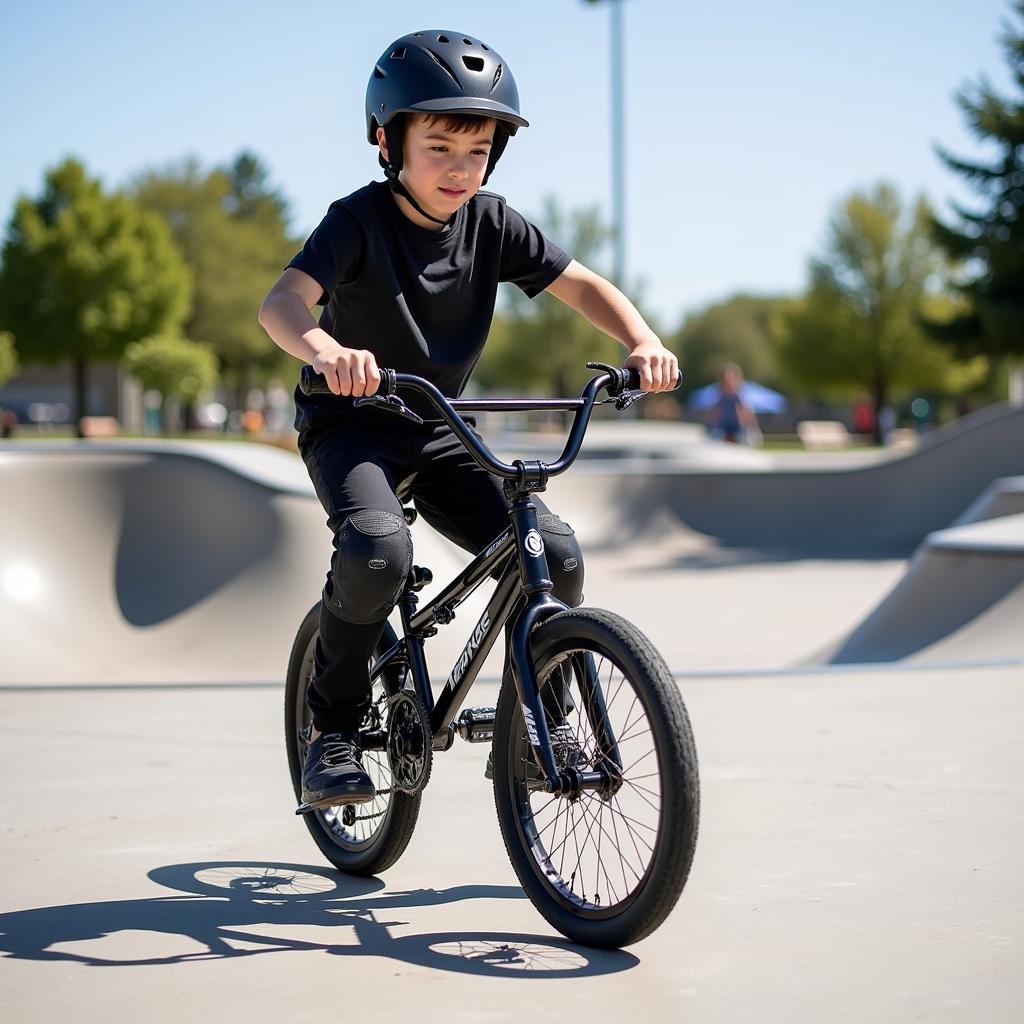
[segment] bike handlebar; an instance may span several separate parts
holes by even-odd
[[[399,389],[415,390],[425,396],[460,439],[477,463],[496,476],[524,484],[528,478],[539,482],[541,490],[547,478],[564,472],[578,456],[597,396],[604,389],[615,399],[617,408],[624,409],[647,393],[640,390],[640,371],[633,367],[615,367],[608,364],[590,362],[587,367],[603,371],[588,381],[579,399],[531,400],[505,399],[448,399],[429,381],[418,376],[380,368],[381,383],[375,395],[355,397],[354,406],[376,405],[421,423],[422,419],[406,407],[397,394]],[[511,465],[501,462],[478,438],[458,413],[459,408],[470,410],[576,410],[564,449],[555,463],[517,460]],[[332,394],[325,377],[308,365],[303,365],[299,385],[303,394]],[[674,389],[681,385],[681,376],[677,376]]]

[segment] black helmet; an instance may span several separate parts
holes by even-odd
[[[380,57],[369,80],[366,96],[367,138],[372,145],[377,145],[376,128],[384,127],[387,139],[389,162],[381,161],[390,180],[395,180],[402,166],[401,138],[399,132],[388,130],[396,113],[468,114],[495,118],[497,123],[484,183],[504,149],[509,137],[528,124],[519,112],[519,97],[514,78],[500,55],[479,40],[454,31],[432,30],[408,34],[394,41]]]

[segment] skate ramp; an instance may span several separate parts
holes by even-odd
[[[298,618],[317,598],[331,550],[320,507],[294,471],[294,457],[265,448],[248,474],[238,470],[242,450],[222,460],[172,445],[86,445],[19,445],[0,454],[0,488],[5,496],[0,515],[0,650],[0,680],[6,683],[249,681],[281,678]]]
[[[1002,663],[1019,659],[1024,665],[1024,512],[940,530],[928,536],[910,563],[904,577],[869,616],[843,640],[816,658],[811,663],[848,664],[899,661],[932,664],[963,662]]]
[[[952,525],[957,526],[1024,512],[1024,475],[995,481],[964,512]]]
[[[319,595],[331,550],[325,516],[297,455],[245,442],[22,442],[0,450],[0,685],[280,683],[297,624]],[[589,560],[587,601],[618,609],[660,634],[667,659],[681,670],[692,663],[685,631],[658,625],[676,620],[681,587],[694,596],[700,586],[690,568],[737,570],[750,563],[772,578],[777,598],[765,613],[782,630],[801,628],[787,616],[787,588],[819,587],[829,563],[808,560],[796,583],[788,559],[741,552],[689,527],[678,498],[689,493],[691,475],[672,468],[668,459],[620,459],[602,465],[581,463],[552,483],[544,499],[575,526]],[[1016,656],[1016,576],[1004,567],[1000,579],[956,590],[980,594],[971,608],[935,617],[963,649],[980,650],[985,657]],[[465,554],[419,522],[413,528],[416,562],[432,567],[437,581],[445,582],[465,565]],[[843,606],[820,621],[803,651],[832,636],[843,636],[890,587],[895,562],[877,563],[881,586],[853,612]],[[456,660],[484,596],[478,592],[459,613],[465,624],[440,633],[431,651],[445,669]],[[943,642],[937,625],[916,640],[885,641],[886,657],[910,658]],[[880,659],[871,633],[838,645],[818,660]],[[818,530],[827,531],[831,485],[837,477],[864,471],[802,473],[820,494]],[[1018,486],[984,480],[991,488],[987,515],[1020,501]],[[722,630],[690,608],[686,628]],[[955,503],[946,525],[976,497],[981,487]],[[988,428],[1022,421],[1013,414],[989,418]],[[719,518],[741,517],[724,499]],[[964,474],[951,471],[941,476],[953,488]],[[957,455],[959,444],[954,436],[940,444]],[[770,486],[775,474],[747,473]],[[744,513],[755,518],[760,506],[751,502]],[[915,524],[922,532],[933,510]],[[899,461],[913,471],[915,456]]]
[[[854,468],[795,468],[793,459],[777,459],[757,467],[704,469],[681,466],[666,458],[581,461],[568,476],[551,481],[546,498],[554,510],[578,527],[582,540],[599,547],[611,547],[629,540],[651,539],[682,528],[723,547],[771,550],[792,557],[853,558],[908,557],[930,532],[950,526],[996,479],[1024,475],[1024,409],[1002,405],[984,409],[926,437],[918,450]],[[1018,491],[998,499],[1008,503],[1022,501]]]
[[[325,515],[299,457],[264,445],[222,442],[21,442],[0,452],[0,685],[282,683],[294,634],[307,611],[319,598],[332,550]],[[412,528],[417,560],[432,566],[439,579],[455,574],[466,562],[456,547],[418,523]],[[452,635],[450,645],[465,641]]]

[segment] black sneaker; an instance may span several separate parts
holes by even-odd
[[[333,732],[319,735],[307,748],[302,783],[302,802],[311,807],[323,807],[365,803],[373,800],[376,794],[374,785],[362,766],[362,754],[358,732]]]

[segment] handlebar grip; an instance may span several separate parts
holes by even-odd
[[[311,365],[307,364],[302,367],[300,372],[299,387],[304,395],[333,394],[324,376],[314,370]],[[396,372],[390,369],[379,368],[381,382],[376,393],[382,397],[394,394],[396,389]]]
[[[304,365],[301,370],[299,383],[299,387],[304,395],[325,394],[330,394],[332,393],[327,383],[326,379],[322,374],[318,373],[309,365]]]
[[[641,386],[641,378],[640,371],[634,367],[623,367],[626,374],[626,382],[625,386],[627,390],[639,390]],[[682,372],[678,371],[675,382],[670,390],[678,389],[681,385],[682,381]]]

